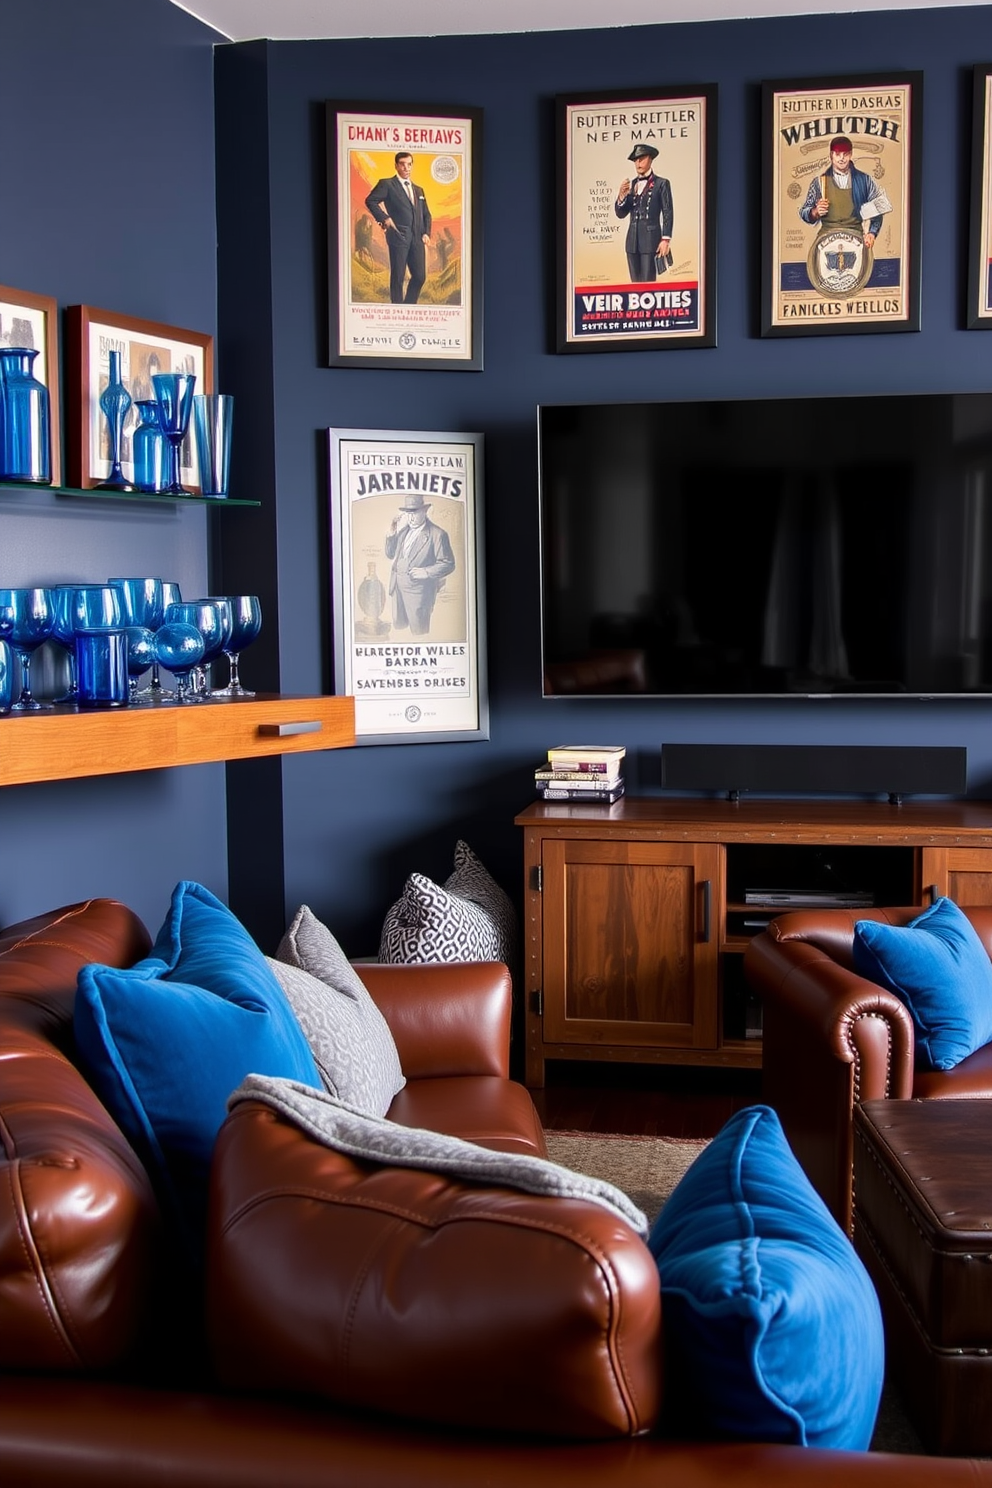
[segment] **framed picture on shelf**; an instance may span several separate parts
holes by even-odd
[[[109,425],[98,400],[108,381],[110,351],[121,353],[121,378],[132,399],[123,434],[121,464],[126,479],[133,480],[132,435],[137,423],[136,402],[155,397],[152,377],[158,372],[191,372],[196,376],[195,392],[215,392],[213,336],[205,334],[77,304],[66,310],[66,420],[68,485],[80,489],[91,489],[107,479],[111,468]],[[181,481],[192,494],[200,491],[192,425],[181,448]]]
[[[48,389],[51,444],[51,479],[54,486],[60,485],[62,480],[57,305],[54,298],[0,285],[0,345],[7,347],[21,347],[37,351],[31,373]]]
[[[556,100],[557,351],[571,352],[715,346],[716,338],[715,208],[717,86],[694,85],[626,93],[560,95]]]
[[[424,370],[482,370],[482,259],[481,206],[482,112],[476,108],[328,103],[326,107],[327,155],[329,362],[330,366],[418,368]]]
[[[992,329],[992,105],[992,64],[978,64],[974,69],[970,220],[968,274],[967,329]]]
[[[832,77],[766,82],[762,85],[764,220],[762,267],[761,334],[766,337],[920,330],[920,194],[922,73],[888,72],[870,76]]]
[[[332,602],[336,693],[355,696],[357,744],[482,740],[489,737],[485,636],[481,434],[329,429]]]

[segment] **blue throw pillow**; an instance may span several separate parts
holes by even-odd
[[[764,1105],[739,1111],[693,1163],[661,1211],[648,1240],[660,1273],[666,1350],[666,1412],[674,1430],[733,1439],[864,1450],[870,1443],[883,1383],[884,1347],[880,1308],[871,1281],[855,1251],[807,1179],[789,1147],[776,1114]]]
[[[992,1039],[992,963],[969,919],[952,900],[942,897],[903,928],[866,920],[856,922],[853,946],[854,965],[859,974],[887,988],[906,1004],[915,1024],[917,1065],[923,1069],[948,1070]]]
[[[320,1077],[303,1032],[263,954],[233,914],[202,885],[180,881],[173,893],[170,911],[148,956],[127,971],[93,963],[79,971],[73,1025],[79,1052],[93,1086],[146,1165],[163,1198],[181,1224],[194,1256],[201,1251],[210,1163],[216,1135],[225,1118],[227,1096],[252,1072],[284,1077],[321,1087]]]

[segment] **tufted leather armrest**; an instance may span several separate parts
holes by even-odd
[[[121,903],[105,899],[68,906],[0,932],[0,1278],[0,1368],[85,1372],[107,1368],[128,1356],[144,1324],[159,1233],[158,1210],[146,1174],[126,1140],[64,1050],[71,1051],[71,1021],[77,971],[91,959],[126,966],[146,952],[151,942],[141,921]]]
[[[911,1016],[900,999],[853,971],[852,949],[855,920],[869,918],[906,925],[920,910],[899,908],[865,911],[829,910],[782,915],[752,940],[745,954],[745,974],[763,1001],[763,1097],[777,1112],[792,1148],[818,1192],[847,1233],[852,1223],[853,1108],[857,1101],[872,1098],[909,1098],[913,1091],[914,1033]]]

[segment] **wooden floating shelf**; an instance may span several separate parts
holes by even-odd
[[[157,704],[110,709],[78,710],[63,707],[0,717],[0,787],[213,762],[346,748],[355,745],[354,698],[350,697],[292,697],[275,694],[259,694],[249,699],[209,700],[189,705]]]

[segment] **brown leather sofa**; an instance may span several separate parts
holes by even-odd
[[[920,908],[898,908],[862,910],[828,909],[782,914],[751,941],[745,954],[745,974],[763,1001],[763,1098],[777,1111],[793,1151],[839,1223],[850,1233],[853,1219],[853,1112],[855,1104],[865,1100],[992,1097],[992,1045],[982,1047],[949,1071],[916,1071],[914,1028],[909,1010],[894,994],[855,973],[853,959],[854,924],[866,918],[902,927],[920,914]],[[962,907],[991,957],[992,953],[992,907]]]
[[[499,1488],[569,1488],[832,1484],[992,1484],[992,1463],[673,1440],[656,1429],[663,1397],[662,1326],[654,1261],[634,1230],[591,1201],[538,1197],[408,1169],[373,1167],[321,1146],[266,1106],[237,1105],[222,1130],[215,1154],[204,1289],[180,1295],[174,1257],[151,1185],[136,1157],[73,1063],[72,1011],[77,971],[87,960],[128,966],[150,947],[146,929],[124,905],[103,899],[63,908],[0,932],[0,1481],[14,1488],[165,1484],[193,1488],[428,1488],[485,1483]],[[505,968],[492,965],[362,969],[392,1027],[408,1082],[389,1115],[508,1150],[544,1153],[543,1134],[528,1094],[508,1079],[510,991]],[[336,1298],[348,1322],[331,1338],[326,1326]],[[358,1261],[364,1285],[339,1296]],[[459,1303],[445,1312],[445,1282]]]

